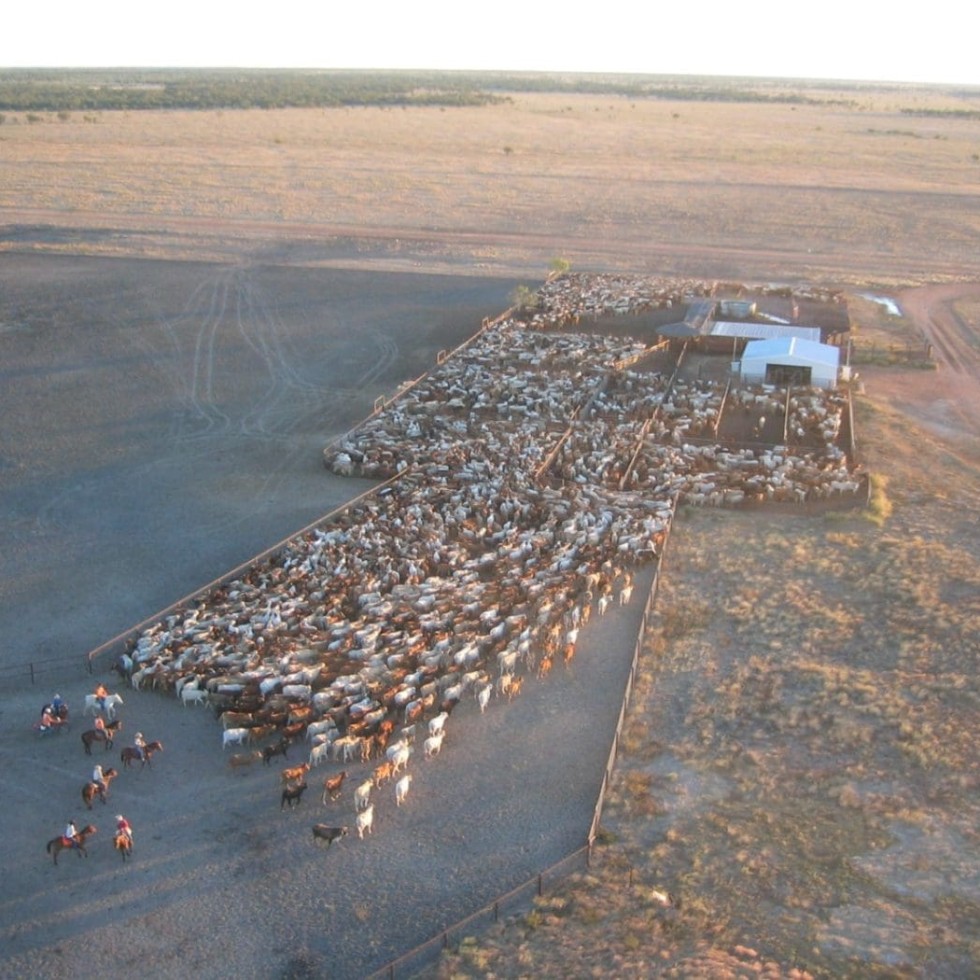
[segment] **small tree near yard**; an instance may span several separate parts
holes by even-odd
[[[535,310],[540,306],[540,298],[536,292],[526,285],[520,283],[512,292],[510,296],[511,302],[518,312],[527,312]]]

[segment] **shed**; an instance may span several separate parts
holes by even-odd
[[[840,348],[795,337],[765,339],[747,342],[739,367],[739,373],[742,380],[750,382],[815,386],[829,388],[836,386],[840,356]]]
[[[819,343],[821,339],[821,330],[817,327],[768,323],[716,321],[711,327],[709,338],[717,338],[738,339],[757,340],[794,337]]]

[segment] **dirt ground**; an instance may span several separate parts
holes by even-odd
[[[4,125],[0,169],[0,340],[4,345],[0,646],[2,666],[66,652],[82,654],[324,514],[351,493],[319,465],[321,446],[364,415],[371,403],[503,308],[515,283],[540,281],[552,257],[564,255],[579,269],[842,284],[892,295],[936,349],[937,372],[864,367],[868,437],[894,441],[868,447],[873,464],[887,472],[900,523],[880,541],[846,527],[823,532],[854,536],[885,572],[895,536],[976,552],[980,269],[976,266],[977,186],[962,125],[946,120],[905,120],[897,92],[856,109],[645,105],[531,97],[484,114],[342,112],[214,115],[122,116],[96,124]],[[623,676],[608,669],[608,651],[627,651],[635,624],[625,619],[586,639],[578,672],[531,688],[513,705],[455,719],[461,737],[413,785],[413,806],[380,818],[377,837],[314,852],[308,824],[335,816],[309,795],[298,811],[280,813],[273,772],[226,769],[213,719],[153,695],[124,693],[124,743],[137,726],[166,747],[151,771],[123,773],[92,820],[100,826],[88,861],[63,854],[56,869],[42,849],[70,816],[85,817],[78,792],[89,771],[77,734],[38,741],[28,726],[55,686],[77,709],[92,680],[80,673],[7,686],[1,706],[5,838],[13,843],[0,912],[0,976],[362,976],[580,844],[610,740],[595,719],[616,715]],[[853,932],[845,938],[848,901],[828,898],[822,957],[792,956],[770,935],[763,944],[783,967],[807,962],[817,975],[844,961],[853,975],[965,976],[980,960],[967,923],[978,898],[969,887],[910,901],[928,901],[930,928],[945,929],[956,957],[931,974],[907,954],[915,930],[894,947],[871,940],[887,913],[879,895],[854,897]],[[643,934],[654,958],[662,930],[630,931],[597,969],[563,953],[569,933],[545,928],[506,939],[517,959],[498,959],[497,975],[651,975],[616,962]],[[649,883],[690,887],[675,856],[656,850],[672,827],[625,792],[610,810],[610,825],[640,834]],[[713,707],[707,693],[661,679],[660,691],[689,702],[695,724],[657,727],[657,690],[638,703],[645,732],[660,743],[695,731],[721,769],[732,740],[719,747],[698,720]],[[894,795],[976,812],[976,756],[942,760],[948,781]],[[929,439],[930,470],[953,488],[942,498],[915,476],[915,450],[897,437],[902,419]],[[695,917],[683,922],[685,947],[732,956],[738,942]],[[121,810],[136,825],[137,855],[125,868],[107,846],[108,818]],[[723,524],[707,532],[739,539],[761,559],[778,543]],[[682,567],[709,568],[695,552],[678,551],[676,601],[690,603]],[[970,680],[953,718],[975,731]],[[945,676],[975,676],[975,646]],[[717,971],[700,960],[686,975],[720,975],[732,965],[719,954]],[[921,847],[919,865],[965,877]],[[724,894],[728,866],[697,884]],[[724,799],[703,758],[696,781]],[[675,655],[702,669],[679,637]],[[729,657],[751,656],[752,645],[731,644]],[[869,775],[855,793],[884,792]],[[739,935],[743,945],[756,941],[752,922]],[[478,961],[455,966],[486,976]]]

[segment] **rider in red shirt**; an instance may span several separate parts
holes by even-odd
[[[117,832],[124,834],[129,838],[130,845],[133,845],[133,834],[131,826],[126,818],[122,815],[116,815],[117,824],[116,825]]]

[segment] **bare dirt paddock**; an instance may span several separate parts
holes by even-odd
[[[529,920],[510,924],[449,968],[467,975],[648,975],[658,962],[695,977],[772,961],[771,974],[965,976],[980,964],[976,880],[977,753],[961,736],[976,730],[975,638],[977,535],[976,241],[980,216],[968,121],[900,116],[922,94],[898,90],[858,95],[853,106],[716,106],[533,96],[491,110],[140,115],[3,127],[0,184],[1,489],[0,654],[4,663],[88,650],[330,510],[353,491],[321,468],[321,446],[505,304],[515,282],[539,282],[551,257],[566,255],[576,268],[766,281],[811,280],[902,296],[907,318],[862,317],[862,331],[941,330],[937,373],[867,367],[858,421],[872,468],[890,477],[882,526],[855,518],[764,527],[695,514],[672,536],[663,613],[608,818],[611,846],[595,876]],[[64,853],[55,869],[43,847],[71,815],[85,822],[79,791],[89,772],[76,712],[92,680],[80,673],[4,690],[1,720],[6,851],[0,976],[360,976],[581,844],[609,741],[624,674],[608,657],[631,646],[629,615],[584,638],[575,668],[480,716],[471,704],[459,709],[443,756],[419,768],[406,808],[385,799],[373,838],[316,850],[308,828],[315,821],[351,823],[350,796],[325,809],[313,784],[299,810],[280,812],[275,767],[229,771],[215,721],[158,695],[124,693],[124,744],[137,727],[166,746],[150,771],[124,773],[114,784],[87,861]],[[77,708],[70,735],[39,742],[28,727],[55,688]],[[124,868],[106,840],[114,813],[125,812],[136,826],[136,858]],[[667,922],[649,896],[656,887],[684,897],[681,913]],[[631,865],[644,892],[623,888]],[[938,281],[944,293],[903,292]]]

